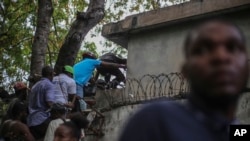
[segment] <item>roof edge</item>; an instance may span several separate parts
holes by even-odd
[[[201,17],[202,14],[203,17],[208,16],[215,13],[217,14],[223,12],[232,12],[232,11],[244,8],[250,8],[250,0],[193,0],[193,1],[180,4],[154,10],[142,13],[129,16],[122,20],[115,23],[110,23],[103,26],[102,31],[102,35],[108,39],[120,45],[126,49],[128,45],[128,35],[130,32],[141,31],[149,29],[156,28],[164,26],[168,26],[171,23],[175,23],[182,22],[185,20],[196,17]]]

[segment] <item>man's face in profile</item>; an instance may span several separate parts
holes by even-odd
[[[248,73],[247,58],[246,47],[241,35],[237,28],[227,23],[213,21],[205,24],[199,28],[193,36],[187,50],[186,65],[186,73],[189,80],[191,84],[192,89],[204,95],[208,95],[213,97],[220,96],[226,96],[240,94],[242,90],[245,86],[248,78]]]

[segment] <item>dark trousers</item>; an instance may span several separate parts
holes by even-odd
[[[101,75],[105,76],[105,79],[106,83],[109,82],[110,82],[111,75],[117,76],[116,77],[115,79],[119,82],[125,81],[125,77],[122,72],[121,72],[119,68],[110,68],[100,67],[96,69],[98,70],[98,71]]]
[[[42,123],[39,125],[29,127],[30,131],[36,140],[38,140],[44,138],[44,137],[46,133],[47,128],[51,120],[49,117],[48,119],[47,119]]]

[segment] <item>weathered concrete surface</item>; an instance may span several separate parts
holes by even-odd
[[[126,48],[128,47],[128,42],[129,34],[135,32],[139,32],[143,30],[147,30],[149,29],[162,27],[168,25],[174,24],[200,18],[198,19],[213,15],[219,15],[230,12],[236,11],[240,9],[244,9],[250,7],[250,0],[197,0],[164,8],[147,12],[126,17],[125,19],[116,23],[111,23],[104,26],[102,30],[102,35],[112,41]]]
[[[103,109],[107,109],[102,112],[102,113],[105,117],[104,125],[103,126],[102,131],[105,135],[101,137],[100,136],[92,135],[86,135],[84,141],[117,141],[118,138],[126,123],[131,117],[131,116],[139,110],[145,104],[128,105],[117,107],[111,107],[109,106],[113,105],[111,100],[112,98],[115,102],[116,101],[122,101],[121,98],[123,94],[126,94],[123,89],[118,89],[116,90],[112,90],[102,91],[98,90],[96,95],[95,97],[97,101],[95,107],[101,111],[103,111]],[[177,100],[180,102],[185,101],[185,99],[181,99],[183,100]],[[98,125],[95,127],[98,128]],[[112,93],[112,97],[111,99],[111,96]]]
[[[137,111],[139,105],[128,105],[130,106],[125,106],[114,109],[111,111],[102,113],[105,115],[105,121],[103,127],[103,131],[105,135],[102,137],[91,135],[86,136],[85,140],[83,141],[115,141],[117,140],[120,133],[125,125],[125,123],[130,116],[136,111]]]
[[[128,58],[127,63],[128,67],[127,72],[127,78],[139,78],[145,74],[152,74],[157,75],[163,73],[167,74],[173,72],[180,72],[180,68],[184,58],[182,47],[183,46],[183,42],[188,32],[197,25],[200,21],[196,20],[177,24],[163,28],[156,29],[149,31],[141,32],[136,34],[132,34],[129,36],[128,51]],[[224,18],[234,22],[240,27],[246,36],[248,44],[248,50],[249,52],[250,36],[250,20],[248,10],[238,11],[239,12],[224,15],[220,15]]]
[[[141,105],[130,105],[118,107],[112,107],[116,104],[113,102],[122,102],[122,95],[124,94],[124,90],[122,89],[115,89],[117,90],[98,91],[95,97],[97,101],[95,107],[100,110],[105,112],[101,112],[105,117],[104,125],[103,126],[102,131],[105,135],[103,137],[99,137],[95,135],[87,135],[84,141],[116,141],[127,120],[136,110]]]
[[[250,93],[245,93],[241,98],[239,101],[237,113],[237,117],[243,125],[244,124],[250,124]]]

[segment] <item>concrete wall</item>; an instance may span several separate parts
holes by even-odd
[[[120,101],[121,103],[121,96],[125,94],[126,94],[124,90],[120,89],[116,89],[118,90],[98,91],[95,97],[97,101],[95,107],[101,111],[103,110],[101,109],[107,109],[101,113],[105,116],[104,125],[103,123],[102,131],[105,135],[104,136],[90,135],[86,135],[84,141],[117,141],[120,134],[130,117],[140,109],[143,105],[143,104],[128,105],[115,107],[112,107],[113,103],[112,105],[111,99],[115,101]],[[98,129],[99,124],[95,124],[94,129]],[[177,100],[181,102],[185,100],[186,99],[181,99],[183,100]]]
[[[201,19],[197,18],[192,20],[180,23],[173,24],[163,27],[165,28],[143,31],[131,32],[127,35],[128,37],[128,58],[127,65],[128,63],[127,76],[129,78],[141,78],[144,74],[158,75],[162,73],[168,74],[172,72],[180,72],[180,68],[183,61],[184,60],[182,51],[182,47],[184,39],[189,30],[194,27],[199,23]],[[127,106],[117,107],[104,112],[105,118],[103,129],[105,136],[101,137],[93,136],[87,136],[85,141],[116,141],[127,120],[141,105],[129,105]],[[250,25],[249,10],[242,10],[233,13],[224,15],[220,14],[220,16],[227,19],[232,21],[240,27],[244,32],[248,41],[248,53],[250,56]],[[238,108],[237,116],[242,123],[250,123],[250,93],[248,93],[243,95],[243,96],[240,100]],[[97,107],[109,107],[111,101],[121,101],[121,94],[127,94],[129,93],[119,92],[110,92],[111,95],[116,95],[116,98],[107,96],[105,96],[104,92],[97,94]],[[216,11],[215,14],[211,14],[216,16]]]
[[[244,94],[239,101],[237,113],[236,115],[238,119],[239,119],[241,123],[246,124],[250,124],[250,93],[244,93]]]
[[[105,135],[101,137],[100,137],[93,135],[87,135],[84,141],[117,141],[120,134],[128,118],[135,112],[139,105],[128,105],[130,106],[125,106],[114,109],[111,111],[102,113],[105,115],[105,121],[102,130]]]
[[[170,26],[166,26],[165,28],[144,32],[140,32],[129,36],[128,49],[128,65],[127,78],[138,78],[145,74],[154,74],[156,75],[162,73],[180,72],[180,67],[182,63],[183,59],[182,45],[185,37],[189,30],[195,26],[199,21],[191,21],[178,24]],[[250,25],[249,12],[243,11],[237,13],[225,15],[221,15],[222,17],[234,22],[243,30],[248,40],[248,49],[250,42]]]
[[[105,118],[103,126],[102,131],[105,135],[101,137],[102,136],[90,135],[86,135],[86,137],[83,141],[116,141],[125,124],[125,123],[130,116],[136,111],[140,105],[140,104],[135,105],[119,106],[115,106],[114,107],[115,103],[119,103],[122,102],[121,97],[125,94],[123,89],[117,89],[115,90],[110,90],[104,91],[98,90],[96,95],[95,98],[97,101],[95,108],[101,111],[105,111],[101,113],[105,116]],[[94,128],[98,130],[100,124],[94,124]]]

